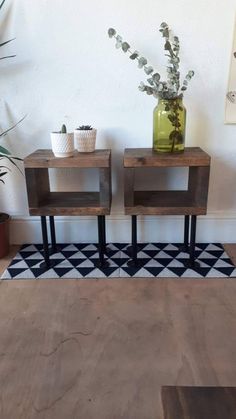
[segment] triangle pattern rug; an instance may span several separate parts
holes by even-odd
[[[217,243],[211,244],[196,244],[196,256],[197,260],[200,264],[199,268],[191,269],[185,266],[185,264],[189,257],[188,253],[182,252],[178,249],[181,244],[151,243],[146,243],[138,244],[138,253],[139,267],[131,267],[127,264],[130,259],[130,252],[128,244],[114,243],[107,245],[108,252],[105,258],[109,262],[109,266],[103,269],[95,267],[96,263],[99,261],[97,244],[78,244],[59,244],[59,252],[49,256],[53,262],[53,266],[49,270],[39,266],[43,260],[43,252],[42,245],[23,245],[1,277],[1,279],[54,279],[125,278],[215,278],[236,277],[236,268],[221,244]]]

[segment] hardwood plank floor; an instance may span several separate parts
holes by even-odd
[[[199,385],[236,386],[236,280],[160,280],[105,280],[93,281],[55,280],[25,281],[0,281],[0,415],[1,419],[149,419],[163,418],[160,389],[164,385]]]

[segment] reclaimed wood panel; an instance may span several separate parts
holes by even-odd
[[[207,211],[208,190],[209,186],[210,166],[209,166],[204,167],[200,166],[198,167],[190,167],[189,170],[189,174],[188,189],[192,195],[193,200],[196,201],[203,209],[205,206],[205,215]]]
[[[49,193],[50,187],[49,176],[48,169],[44,168],[45,169],[26,168],[25,171],[26,185],[27,189],[28,199],[29,208],[32,207],[38,207],[41,200],[45,198]]]
[[[196,215],[202,215],[206,213],[205,205],[201,206],[197,201],[193,200],[192,194],[188,191],[135,191],[133,205],[129,205],[129,201],[125,199],[125,214],[128,215]]]
[[[196,387],[166,386],[163,387],[161,392],[164,414],[164,419],[236,419],[236,387]]]
[[[107,149],[101,150],[96,150],[91,153],[80,153],[76,151],[72,157],[59,158],[54,156],[52,150],[46,149],[40,149],[31,154],[24,159],[24,164],[26,168],[74,168],[78,167],[82,168],[103,167],[109,167],[111,150]]]
[[[100,201],[100,205],[103,207],[110,207],[111,205],[112,198],[111,181],[111,167],[107,168],[100,168],[99,171],[99,181]]]
[[[31,215],[66,215],[108,215],[110,212],[110,207],[108,201],[107,206],[102,206],[100,200],[100,196],[99,192],[50,192],[45,198],[40,201],[38,206],[34,207],[30,207],[29,210]]]
[[[125,149],[124,156],[124,167],[177,167],[200,166],[209,166],[210,162],[210,156],[199,147],[186,147],[183,153],[159,153],[155,152],[152,148],[139,148]]]
[[[236,279],[216,280],[149,280],[117,280],[81,281],[56,280],[23,281],[0,281],[0,415],[2,419],[95,419],[163,419],[160,387],[168,385],[191,386],[236,386]]]
[[[133,207],[134,205],[134,188],[135,172],[134,168],[124,168],[124,202],[125,208],[128,207]]]

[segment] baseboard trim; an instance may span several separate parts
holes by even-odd
[[[183,217],[179,216],[140,216],[138,219],[138,240],[144,242],[178,242],[182,241],[183,235]],[[236,242],[236,212],[210,212],[205,216],[199,216],[197,226],[197,240],[200,242],[213,242],[232,243]],[[71,242],[97,242],[97,226],[95,217],[56,217],[56,229],[58,242],[70,243]],[[36,243],[41,243],[41,226],[39,217],[29,217],[13,216],[10,223],[11,244]],[[110,242],[130,242],[130,217],[117,213],[112,213],[107,219],[107,240]]]

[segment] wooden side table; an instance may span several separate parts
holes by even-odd
[[[125,149],[124,156],[124,192],[125,214],[132,216],[132,259],[131,264],[137,264],[137,215],[185,215],[184,240],[183,250],[189,251],[189,261],[188,266],[195,267],[199,264],[195,260],[196,223],[198,215],[205,215],[207,211],[207,204],[210,168],[210,156],[201,149],[197,147],[187,147],[183,153],[158,153],[149,148],[141,148]],[[189,167],[188,190],[170,191],[139,191],[135,190],[134,182],[135,172],[135,168],[147,168],[150,167],[158,168],[169,167]],[[189,245],[189,233],[190,215],[191,221],[190,246]]]
[[[39,215],[41,218],[41,222],[45,264],[47,268],[53,265],[50,259],[50,253],[54,253],[57,250],[54,217],[59,215],[72,216],[86,216],[90,215],[97,216],[98,222],[99,266],[105,266],[104,255],[106,244],[105,216],[110,214],[112,194],[111,193],[111,150],[97,150],[92,153],[81,153],[75,152],[74,157],[62,158],[55,157],[51,150],[38,150],[26,157],[24,161],[28,198],[29,208],[29,212],[31,216]],[[55,192],[50,190],[49,175],[49,168],[99,168],[99,192]],[[48,241],[46,216],[49,216],[52,247],[50,251]]]

